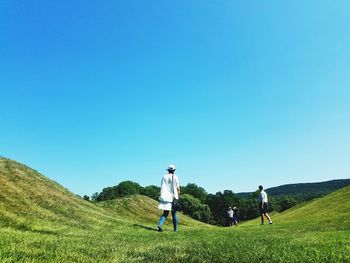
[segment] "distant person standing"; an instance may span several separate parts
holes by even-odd
[[[175,209],[173,209],[172,204],[174,199],[179,199],[180,193],[180,186],[178,177],[174,174],[176,170],[174,165],[169,165],[168,170],[167,168],[168,173],[163,176],[161,182],[161,191],[159,199],[160,203],[158,207],[159,209],[163,210],[163,214],[160,218],[157,229],[157,231],[162,232],[163,230],[163,225],[166,219],[169,214],[169,211],[171,211],[173,223],[174,231],[178,231],[178,220]]]
[[[264,225],[264,216],[269,220],[269,224],[271,224],[273,223],[267,212],[268,206],[268,200],[267,193],[263,190],[263,186],[261,184],[259,187],[260,193],[258,199],[259,205],[259,209],[261,217],[261,225]]]
[[[229,207],[227,213],[228,220],[229,222],[229,226],[232,226],[233,224],[233,219],[234,213],[231,207]]]
[[[238,209],[239,208],[235,207],[233,209],[233,223],[236,227],[238,224]]]

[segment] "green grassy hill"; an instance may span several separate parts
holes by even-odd
[[[350,186],[347,186],[322,198],[317,199],[312,201],[305,204],[300,205],[290,209],[281,214],[276,217],[277,220],[283,223],[284,222],[290,224],[295,223],[308,224],[308,227],[311,228],[327,230],[350,230]]]
[[[132,221],[136,223],[141,222],[153,223],[154,226],[160,215],[161,211],[157,209],[158,202],[146,196],[137,196],[102,202],[97,205],[86,201],[70,192],[55,182],[47,178],[36,171],[24,165],[8,159],[0,158],[0,226],[9,226],[13,228],[24,229],[65,229],[69,227],[88,228],[92,228],[113,222],[115,224],[125,224]],[[182,216],[181,224],[188,225],[204,225],[186,216]]]
[[[178,216],[182,224],[178,233],[171,232],[171,224],[168,219],[163,234],[153,231],[159,216],[156,201],[143,196],[133,196],[117,200],[103,202],[96,205],[82,199],[28,167],[7,159],[0,158],[0,262],[165,262],[207,262],[350,262],[350,227],[348,218],[350,218],[350,187],[344,188],[330,195],[273,216],[275,223],[271,225],[260,226],[258,219],[230,228],[209,226],[193,220],[183,215]]]
[[[140,195],[136,195],[117,199],[105,201],[97,203],[98,206],[104,208],[108,211],[115,213],[124,220],[133,221],[140,223],[146,223],[150,225],[152,224],[154,225],[158,222],[161,212],[162,211],[157,208],[159,203],[153,199],[146,196]],[[181,215],[181,219],[180,226],[203,227],[210,227],[210,225],[205,224],[201,222],[195,220],[185,215]]]
[[[300,224],[309,229],[322,230],[350,230],[350,185],[324,197],[303,203],[285,211],[282,213],[275,213],[272,215],[274,222],[280,226]],[[251,225],[255,225],[260,222],[259,219],[252,220],[246,223],[246,226]]]
[[[50,180],[31,168],[5,158],[0,158],[0,226],[4,227],[8,226],[17,229],[24,229],[33,230],[38,229],[43,230],[48,229],[53,230],[64,229],[70,227],[76,227],[81,228],[94,227],[101,222],[107,222],[116,218],[111,214],[107,213],[102,209],[86,201],[71,193],[58,184]]]

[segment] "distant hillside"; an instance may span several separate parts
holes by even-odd
[[[309,200],[318,197],[324,196],[346,186],[350,184],[350,179],[337,179],[339,180],[334,180],[322,182],[310,183],[306,183],[288,184],[270,188],[266,189],[269,195],[275,197],[284,195],[293,196],[299,196],[305,200]],[[252,193],[247,192],[243,193],[236,194],[241,197],[247,197]]]

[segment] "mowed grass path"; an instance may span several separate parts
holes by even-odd
[[[236,227],[222,228],[202,224],[182,215],[178,216],[182,222],[179,233],[171,232],[171,217],[167,222],[164,233],[154,231],[159,215],[155,201],[146,197],[136,196],[94,205],[83,200],[27,167],[6,159],[0,159],[0,262],[176,262],[350,262],[350,225],[349,221],[350,211],[350,186],[330,195],[283,213],[273,215],[274,225],[260,226],[258,220],[247,222]],[[19,194],[23,191],[28,192],[24,197]],[[27,189],[30,182],[31,189]]]

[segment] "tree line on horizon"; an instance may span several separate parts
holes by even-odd
[[[181,207],[181,211],[194,219],[207,223],[215,225],[226,226],[228,222],[227,213],[228,207],[232,207],[236,206],[238,209],[238,215],[239,221],[243,221],[253,219],[259,216],[257,199],[259,194],[258,190],[245,197],[241,197],[229,190],[220,191],[214,194],[208,194],[206,190],[194,183],[189,183],[185,186],[181,186],[181,196],[180,201]],[[123,181],[117,185],[104,188],[100,193],[96,192],[90,197],[86,195],[82,198],[89,201],[98,202],[120,198],[131,195],[135,195],[139,194],[147,196],[159,202],[160,187],[153,185],[143,187],[137,183],[132,181]],[[284,196],[269,197],[269,212],[276,211],[281,212],[298,204],[306,200],[304,197],[292,195],[294,196],[282,195]]]

